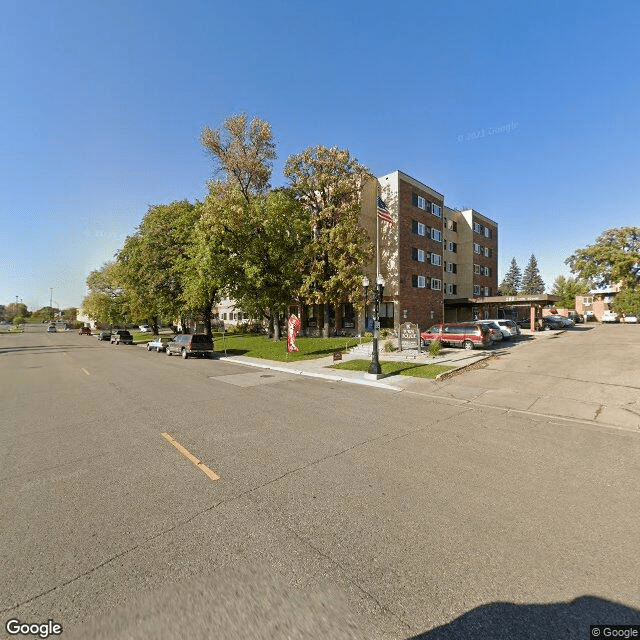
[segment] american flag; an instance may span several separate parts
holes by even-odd
[[[393,220],[387,206],[380,196],[378,194],[377,201],[377,210],[378,218],[387,222],[393,224]]]

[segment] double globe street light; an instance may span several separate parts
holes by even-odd
[[[368,374],[379,376],[382,374],[381,367],[379,361],[378,343],[380,323],[379,320],[379,306],[383,296],[385,282],[382,276],[378,275],[376,279],[376,285],[374,289],[374,294],[373,298],[374,304],[374,332],[372,354],[372,360],[368,370]],[[364,291],[365,309],[365,320],[366,318],[366,310],[368,289],[370,282],[367,276],[363,276],[362,283]]]

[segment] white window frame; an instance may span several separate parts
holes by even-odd
[[[442,216],[442,210],[440,206],[432,202],[431,213],[434,215],[439,218],[443,217]]]
[[[426,288],[426,278],[427,277],[418,275],[417,278],[417,288]]]
[[[481,253],[481,248],[479,244],[475,243],[473,243],[473,247],[474,253],[479,254]]]
[[[433,290],[437,290],[437,291],[441,290],[442,286],[441,280],[432,277],[431,282],[431,289]]]
[[[481,233],[481,226],[479,223],[475,222],[474,224],[473,222],[473,228],[474,232],[479,233]]]
[[[486,257],[490,257],[490,249],[487,247],[483,247],[484,251],[484,256]]]
[[[491,236],[491,231],[489,228],[485,227],[484,230],[484,235],[486,238],[490,238]]]
[[[453,252],[453,248],[454,244],[452,241],[449,241],[448,244],[448,250],[451,252]]]
[[[425,260],[425,251],[422,249],[417,249],[417,260],[420,262],[424,262]]]
[[[448,293],[449,295],[453,295],[454,293],[454,284],[450,284],[452,283],[448,284]]]
[[[448,261],[446,266],[447,268],[447,272],[452,273],[454,273],[453,268],[455,263],[449,262]]]
[[[489,287],[484,287],[484,296],[489,296]]]
[[[481,266],[477,264],[474,264],[473,267],[474,274],[479,275],[480,275],[481,271]]]
[[[427,235],[426,234],[426,227],[424,223],[418,222],[418,235],[423,236]]]
[[[442,260],[440,255],[435,253],[431,253],[431,264],[434,265],[439,266],[442,264],[441,260]]]
[[[417,205],[419,209],[425,210],[426,208],[426,200],[423,196],[417,195]]]
[[[474,295],[481,295],[481,289],[479,285],[474,285],[473,290]]]
[[[436,241],[439,242],[442,240],[442,235],[440,230],[433,228],[431,230],[431,239]]]

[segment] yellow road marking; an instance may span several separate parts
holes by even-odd
[[[186,458],[202,471],[212,480],[218,480],[221,478],[215,472],[205,465],[197,458],[191,454],[191,453],[175,440],[167,433],[160,434]]]
[[[82,368],[81,369],[88,377],[90,374],[86,369]]]

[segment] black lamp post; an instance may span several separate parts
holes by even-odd
[[[369,374],[380,376],[382,372],[379,360],[378,344],[379,332],[379,306],[382,299],[385,282],[382,276],[378,275],[376,282],[376,286],[374,290],[374,331],[372,355],[372,361],[368,371]],[[366,309],[367,289],[370,282],[366,276],[363,279],[363,284],[365,295],[365,318],[366,316]]]

